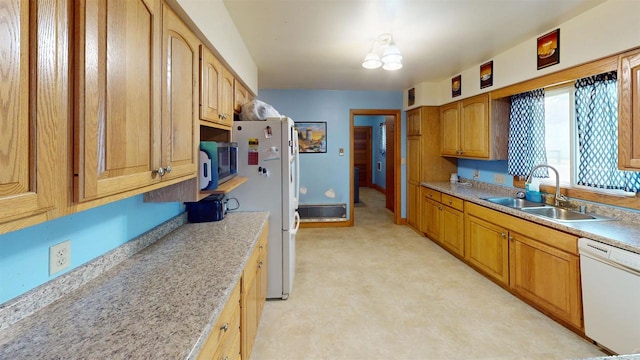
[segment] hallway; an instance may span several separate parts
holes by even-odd
[[[370,188],[361,188],[360,197],[364,204],[355,208],[355,226],[350,228],[334,228],[300,229],[297,239],[297,271],[292,293],[287,301],[267,301],[252,354],[252,360],[301,359],[556,359],[583,358],[604,355],[599,349],[508,293],[427,239],[420,236],[407,227],[392,224],[392,213],[385,209],[384,195]]]

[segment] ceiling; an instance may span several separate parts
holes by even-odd
[[[391,90],[400,91],[424,81],[440,81],[485,61],[517,44],[535,37],[607,0],[222,0],[258,67],[258,87],[264,89]],[[366,70],[360,64],[374,42],[382,33],[392,33],[395,41],[402,53],[404,67],[398,71]]]

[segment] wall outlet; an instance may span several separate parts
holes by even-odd
[[[479,171],[478,169],[474,169],[473,172],[473,179],[478,179],[479,177]]]
[[[506,179],[504,174],[494,174],[494,183],[501,184],[505,184]]]
[[[49,270],[49,275],[52,275],[61,271],[69,267],[71,262],[71,243],[70,239],[50,247]]]

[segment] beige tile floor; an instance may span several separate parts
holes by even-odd
[[[355,207],[355,227],[349,228],[301,229],[297,238],[297,270],[292,293],[288,300],[271,300],[266,303],[251,360],[313,359],[569,359],[602,356],[602,352],[596,347],[522,302],[476,272],[429,240],[418,235],[407,227],[393,224],[391,213],[385,209],[383,195],[365,187],[360,193],[365,206]]]

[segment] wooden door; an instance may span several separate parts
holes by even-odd
[[[1,95],[0,116],[0,181],[0,223],[16,219],[42,214],[54,206],[55,184],[61,179],[53,179],[57,168],[66,168],[66,158],[57,158],[62,151],[55,143],[59,137],[57,122],[67,120],[58,114],[62,107],[54,102],[67,95],[60,93],[58,74],[61,65],[57,63],[59,53],[69,49],[61,44],[59,36],[69,35],[64,28],[58,28],[57,19],[52,14],[58,14],[57,4],[41,4],[20,0],[0,0],[0,17],[3,29],[0,36],[0,69],[0,91]],[[49,45],[33,52],[40,43]],[[45,15],[47,21],[35,21]],[[30,59],[30,54],[38,54]],[[43,216],[39,221],[47,220]],[[15,228],[8,227],[9,232]]]
[[[460,115],[458,103],[452,103],[441,107],[441,154],[443,155],[457,156],[460,148],[459,141],[459,131],[460,133],[459,125]]]
[[[409,136],[417,135],[421,135],[422,121],[421,108],[417,108],[407,111],[406,119],[407,127],[406,135]]]
[[[618,140],[619,144],[618,153],[619,168],[624,169],[637,171],[640,167],[640,50],[636,50],[621,55],[619,61],[618,75],[619,87],[619,119]]]
[[[162,120],[162,159],[161,166],[167,170],[162,179],[170,179],[180,177],[196,176],[197,158],[195,139],[199,137],[198,117],[199,95],[198,87],[199,61],[199,40],[165,3],[163,11],[163,69],[167,69],[162,74],[163,93]]]
[[[372,162],[371,145],[372,128],[369,126],[354,126],[354,167],[359,168],[359,187],[370,187],[371,185]]]
[[[471,264],[489,276],[497,280],[504,285],[508,285],[509,281],[509,269],[508,265],[509,257],[508,247],[507,230],[503,228],[470,215],[465,218],[465,259]]]
[[[80,24],[76,36],[76,78],[77,90],[75,98],[78,138],[76,159],[78,180],[77,187],[77,201],[83,201],[142,187],[160,180],[155,171],[159,165],[159,140],[158,135],[160,112],[160,18],[161,20],[159,1],[149,0],[115,1],[86,0],[77,2],[76,11],[76,21]]]
[[[490,153],[489,150],[489,112],[488,95],[480,95],[462,101],[460,117],[460,147],[461,155],[465,157],[469,157],[488,158]]]
[[[579,259],[577,255],[569,254],[516,233],[512,233],[510,237],[511,245],[511,288],[538,306],[566,321],[578,328],[582,328],[582,311],[580,287]]]
[[[395,166],[395,116],[387,116],[385,121],[386,121],[386,166],[385,182],[386,208],[393,212],[394,211],[395,195],[395,175],[394,177]]]
[[[442,206],[441,214],[441,219],[440,240],[443,245],[454,253],[462,257],[464,256],[464,213],[448,206]]]
[[[204,121],[217,122],[220,120],[219,115],[222,80],[222,65],[218,60],[204,45],[200,45],[200,119]]]

